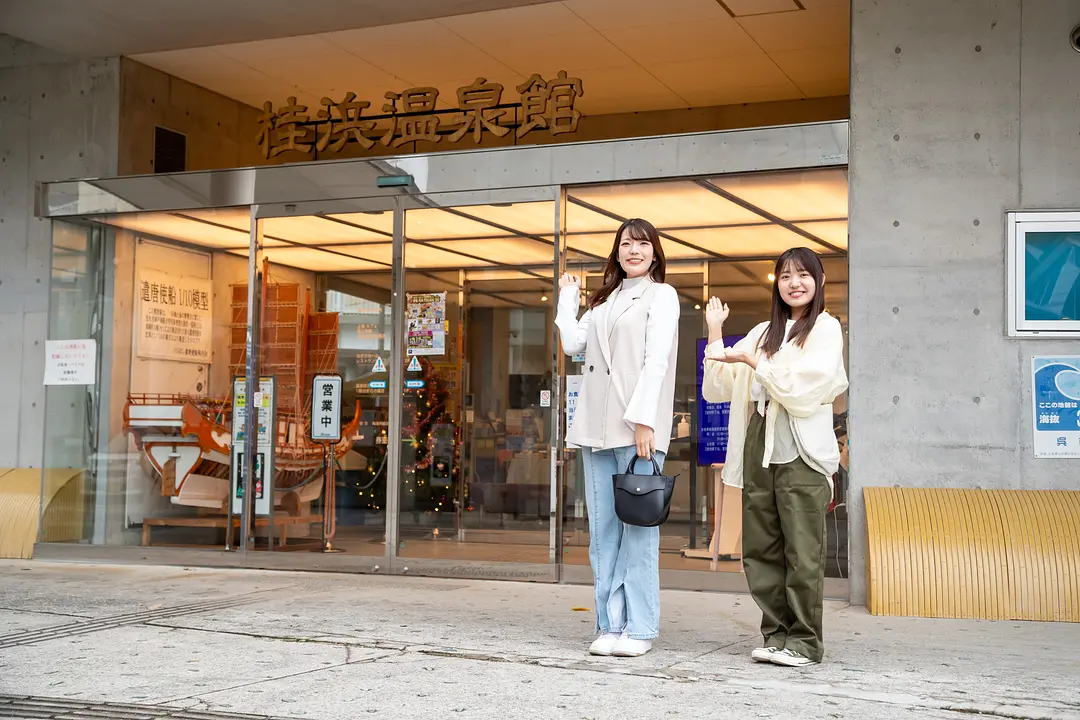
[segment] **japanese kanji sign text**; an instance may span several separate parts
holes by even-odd
[[[504,85],[479,77],[470,85],[457,89],[453,107],[440,106],[440,90],[434,87],[416,87],[397,92],[386,92],[380,114],[375,114],[369,101],[356,99],[356,93],[348,92],[338,101],[330,97],[322,97],[319,108],[308,107],[292,96],[276,110],[270,101],[264,102],[256,140],[267,160],[290,151],[306,154],[340,152],[352,142],[364,149],[372,149],[378,144],[392,149],[417,141],[456,143],[469,136],[478,145],[486,133],[502,139],[513,132],[517,140],[534,131],[546,131],[553,136],[576,131],[582,115],[576,108],[576,100],[583,95],[582,80],[569,77],[566,71],[559,71],[555,78],[546,79],[536,73],[516,88],[517,102],[503,103]]]
[[[212,289],[210,280],[190,277],[179,277],[157,271],[141,269],[137,280],[136,295],[139,309],[138,342],[138,356],[145,358],[197,363],[209,363],[211,359],[212,327]]]

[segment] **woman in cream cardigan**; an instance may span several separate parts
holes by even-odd
[[[578,320],[581,280],[570,274],[562,276],[556,321],[564,351],[569,355],[585,351],[583,379],[574,418],[566,440],[582,448],[590,532],[590,561],[593,570],[598,636],[588,649],[593,655],[635,657],[647,653],[659,631],[659,529],[625,525],[618,519],[614,507],[613,474],[624,472],[633,460],[653,456],[662,468],[671,435],[680,303],[675,289],[664,283],[666,272],[665,256],[656,229],[644,219],[629,219],[618,229],[605,270],[603,286],[588,298],[586,313]]]
[[[731,349],[723,346],[723,324],[730,314],[727,306],[713,297],[705,311],[710,340],[706,350],[702,395],[708,402],[731,402],[727,458],[722,474],[724,484],[743,488],[743,565],[750,592],[762,612],[763,646],[752,651],[751,659],[795,668],[820,662],[823,656],[822,619],[825,554],[825,517],[839,460],[839,447],[833,431],[832,402],[847,389],[848,382],[843,363],[843,338],[840,323],[825,311],[823,269],[819,258],[807,248],[794,248],[784,253],[776,263],[770,320],[757,326]]]

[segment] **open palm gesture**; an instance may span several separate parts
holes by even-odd
[[[709,301],[705,311],[706,323],[710,329],[720,329],[729,316],[730,312],[728,306],[722,302],[717,298],[713,297]]]
[[[559,286],[560,290],[570,286],[575,286],[580,290],[582,282],[579,276],[565,272],[561,277],[559,281]]]

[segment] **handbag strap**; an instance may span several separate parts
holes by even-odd
[[[647,304],[651,303],[657,284],[654,282],[650,282],[648,287],[641,297],[646,300]],[[636,455],[631,457],[626,474],[630,475],[634,474],[634,468],[638,460],[643,459]],[[650,455],[650,459],[653,469],[653,475],[658,476],[662,474],[659,466],[655,459],[655,455]],[[647,327],[646,322],[646,337],[645,339],[646,345],[648,340]]]
[[[633,475],[635,466],[638,460],[643,459],[636,455],[634,455],[629,462],[626,473],[628,475]],[[653,471],[653,475],[657,476],[661,475],[661,471],[654,455],[651,455],[649,459],[652,465]]]

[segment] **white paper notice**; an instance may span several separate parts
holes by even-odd
[[[583,379],[583,375],[567,375],[565,379],[566,381],[566,427],[568,432],[574,419],[577,404]],[[565,444],[567,448],[576,448],[577,446],[569,442]]]
[[[96,364],[97,358],[96,341],[92,339],[74,340],[46,341],[46,359],[44,377],[44,386],[84,386],[96,384]]]

